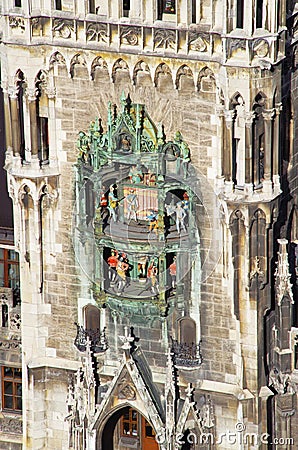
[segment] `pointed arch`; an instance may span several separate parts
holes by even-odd
[[[216,85],[215,76],[212,70],[206,66],[205,67],[201,69],[198,76],[197,87],[198,91],[200,92],[200,91],[208,93],[215,93],[216,91]]]
[[[112,82],[113,80],[114,84],[119,77],[119,81],[126,82],[131,81],[130,78],[129,67],[127,63],[124,59],[120,58],[118,59],[117,59],[112,68]]]
[[[192,70],[190,69],[188,65],[184,64],[184,65],[180,66],[177,72],[176,76],[176,80],[175,84],[177,89],[180,90],[194,90],[194,79]]]
[[[59,66],[66,67],[66,61],[63,55],[58,51],[56,51],[50,56],[49,65],[49,69],[51,69],[55,66]]]
[[[75,75],[81,75],[80,77],[88,75],[88,72],[87,65],[85,57],[80,53],[76,53],[78,54],[74,55],[70,62],[70,75],[72,79]]]
[[[152,84],[150,69],[147,63],[142,60],[138,61],[133,70],[133,82],[135,85],[138,84],[142,85],[145,84]]]
[[[102,56],[97,56],[92,62],[91,66],[91,70],[90,75],[92,80],[96,80],[94,79],[98,77],[97,76],[99,73],[101,78],[105,78],[109,75],[108,72],[108,65],[104,58],[100,57]]]
[[[156,87],[160,87],[162,85],[167,84],[171,81],[171,88],[173,84],[172,73],[172,72],[168,65],[165,63],[160,63],[157,67],[155,71],[154,80],[154,84]]]

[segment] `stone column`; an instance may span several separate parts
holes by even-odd
[[[32,158],[31,162],[34,164],[34,163],[38,162],[38,136],[37,113],[37,102],[36,91],[35,89],[31,89],[27,91],[28,95],[29,107],[30,127],[31,147],[31,154]]]
[[[226,145],[223,146],[223,173],[225,177],[226,181],[225,182],[228,186],[228,190],[232,190],[233,186],[232,175],[232,146],[233,130],[234,114],[234,110],[229,110],[224,112],[225,118],[225,125],[226,123],[225,132],[225,139]]]
[[[55,103],[56,91],[55,87],[46,87],[46,94],[48,97],[48,122],[49,144],[49,165],[52,167],[57,167],[57,151],[56,132],[55,109]]]
[[[270,193],[272,189],[272,168],[271,164],[272,160],[272,121],[274,114],[274,108],[269,110],[263,110],[262,114],[264,121],[265,140],[264,157],[264,172],[263,191]]]
[[[11,152],[12,150],[13,145],[12,140],[11,116],[11,112],[9,102],[9,98],[8,91],[4,89],[3,88],[4,106],[4,111],[5,127],[6,147],[6,151]]]
[[[12,138],[13,156],[16,157],[20,157],[20,145],[21,141],[20,128],[19,120],[18,107],[18,92],[17,88],[12,88],[9,93],[10,101],[11,122],[12,128]]]
[[[255,117],[254,113],[250,111],[246,114],[245,129],[245,191],[250,194],[253,190],[253,156],[252,158],[253,146],[252,138],[253,122]]]

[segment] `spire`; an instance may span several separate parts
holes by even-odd
[[[292,284],[290,283],[290,279],[291,275],[289,271],[289,265],[286,245],[287,246],[288,242],[286,239],[278,239],[279,246],[278,259],[277,265],[275,273],[275,288],[278,305],[280,305],[284,296],[288,296],[293,304],[294,303],[292,289]]]

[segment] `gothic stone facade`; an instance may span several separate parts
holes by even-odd
[[[290,442],[298,442],[296,409],[298,373],[296,286],[297,276],[297,121],[295,107],[297,100],[297,9],[294,1],[258,0],[145,1],[3,0],[1,8],[1,106],[5,112],[6,166],[9,193],[13,201],[15,244],[20,260],[21,312],[21,355],[13,356],[12,335],[3,330],[1,365],[22,370],[23,404],[22,418],[4,404],[6,384],[2,381],[1,439],[6,448],[49,449],[121,449],[252,448],[267,448],[267,444],[255,439],[268,432],[274,448],[289,448]],[[246,433],[251,434],[253,442],[240,444]],[[186,443],[190,433],[199,440],[195,444]],[[2,296],[10,314],[15,306]]]

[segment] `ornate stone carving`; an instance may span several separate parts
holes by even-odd
[[[31,19],[31,24],[32,36],[42,36],[43,32],[43,19],[39,17],[35,17]]]
[[[23,425],[22,421],[18,418],[17,418],[4,417],[0,418],[0,430],[2,433],[15,434],[22,434],[23,430]]]
[[[176,77],[176,88],[179,89],[180,85],[181,78],[183,77],[188,78],[188,79],[193,81],[193,73],[191,69],[186,65],[183,65],[178,69]]]
[[[143,61],[139,61],[136,65],[134,69],[133,76],[134,85],[136,82],[137,76],[140,74],[148,74],[150,77],[150,70],[148,64]]]
[[[56,52],[50,57],[49,66],[51,69],[54,65],[65,66],[66,64],[65,58],[63,56],[60,52]]]
[[[117,72],[124,73],[122,72],[127,72],[129,75],[129,68],[127,62],[122,59],[118,59],[113,66],[112,71],[112,76],[114,83],[115,81],[115,76]]]
[[[202,33],[192,32],[190,30],[188,37],[188,48],[190,51],[203,52],[207,51],[207,45],[209,37],[206,33]]]
[[[87,24],[86,33],[86,37],[87,41],[94,41],[99,42],[108,43],[108,40],[107,25],[102,23],[92,23],[94,22]]]
[[[86,352],[88,340],[90,343],[90,347],[94,353],[101,353],[105,351],[108,347],[107,339],[105,332],[105,327],[101,332],[99,329],[95,330],[89,329],[85,329],[77,324],[76,323],[77,329],[77,334],[75,339],[74,344],[80,352]]]
[[[19,28],[21,32],[24,32],[25,28],[25,22],[24,18],[20,17],[9,16],[9,24],[10,28],[15,29]]]
[[[267,56],[269,51],[269,44],[267,40],[263,39],[259,39],[255,41],[253,45],[253,50],[257,56],[262,58]]]
[[[129,45],[136,46],[139,44],[139,40],[141,33],[141,28],[137,27],[122,27],[120,31],[120,43],[123,44]]]
[[[130,381],[125,377],[119,381],[118,398],[121,399],[125,399],[130,400],[132,401],[136,399],[136,394],[135,390],[132,385]]]
[[[194,368],[200,366],[202,362],[202,359],[200,351],[200,344],[196,344],[194,343],[190,344],[186,343],[180,343],[176,340],[172,339],[172,350],[173,352],[175,365],[179,367],[185,367]]]
[[[154,48],[159,48],[170,49],[175,50],[176,44],[176,33],[174,30],[162,29],[158,29],[154,31]]]
[[[286,239],[278,239],[278,243],[280,244],[280,252],[278,252],[278,258],[277,267],[275,273],[275,288],[278,305],[280,305],[284,297],[285,296],[289,297],[292,303],[294,303],[293,297],[292,286],[290,281],[291,275],[289,269],[288,255],[287,254],[286,246],[288,242]]]
[[[228,57],[231,57],[234,51],[238,50],[238,49],[246,51],[246,41],[243,39],[229,39],[228,42]]]
[[[273,389],[280,395],[287,394],[292,394],[296,392],[296,387],[294,383],[292,382],[290,374],[282,373],[277,367],[273,367],[270,372],[269,375],[269,386],[274,388]]]
[[[10,315],[10,329],[14,331],[19,331],[21,327],[21,316],[20,314],[16,312],[12,312]]]
[[[14,352],[20,352],[21,350],[21,340],[19,339],[20,340],[10,338],[9,340],[5,339],[0,339],[0,350],[2,350]]]
[[[57,37],[65,39],[67,39],[71,38],[71,35],[74,30],[74,25],[72,20],[62,19],[54,19],[53,22],[52,33],[53,31],[53,37]]]
[[[91,77],[93,80],[95,76],[95,72],[98,70],[103,71],[108,71],[108,66],[106,62],[103,58],[99,56],[94,59],[91,66]]]
[[[208,395],[206,400],[205,398],[205,402],[200,411],[201,421],[202,427],[205,429],[209,430],[209,429],[214,427],[214,411],[213,404],[210,397]]]
[[[70,63],[70,73],[72,77],[74,76],[74,72],[75,66],[78,66],[87,68],[87,64],[84,56],[83,55],[78,53],[72,59]]]
[[[172,73],[168,65],[164,63],[161,63],[156,69],[155,73],[154,82],[155,86],[157,86],[157,84],[159,77],[164,76],[168,76],[172,77]]]

